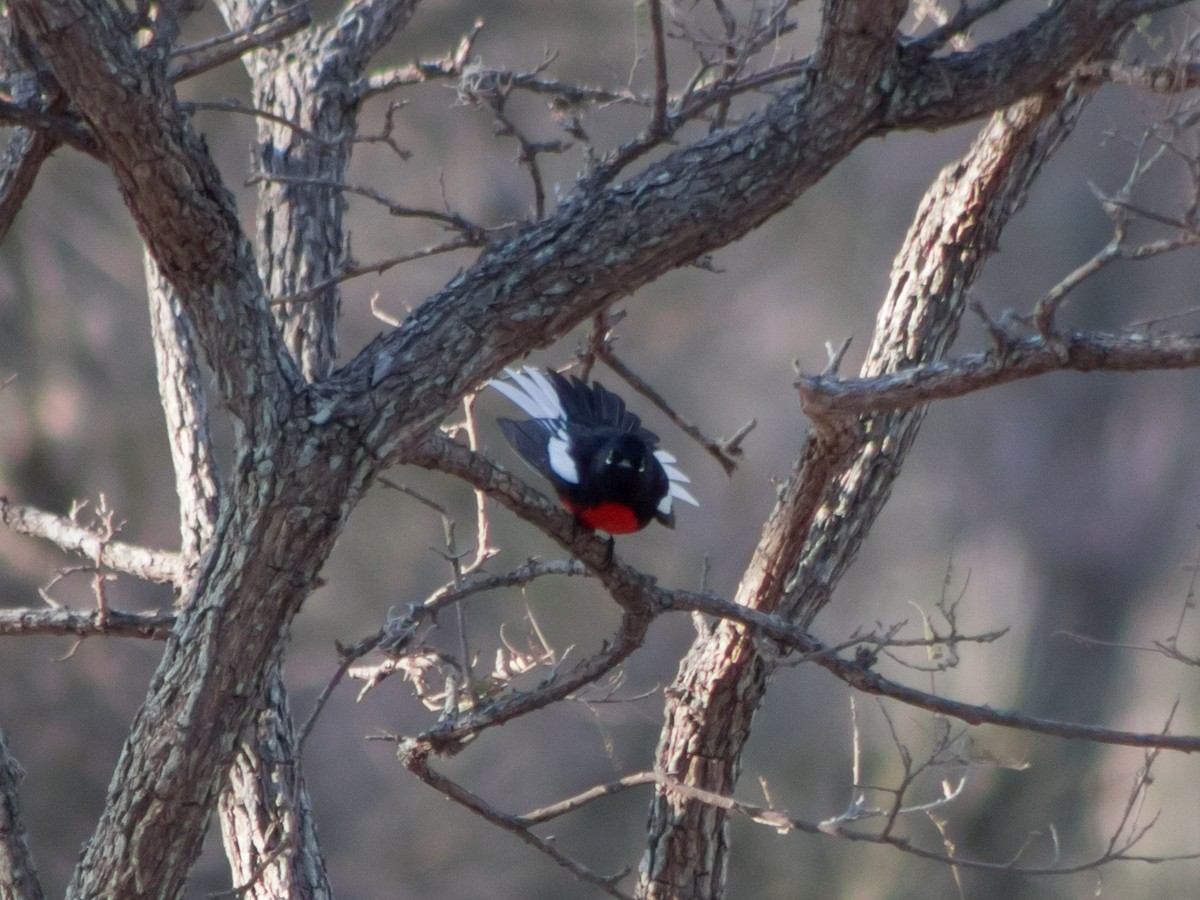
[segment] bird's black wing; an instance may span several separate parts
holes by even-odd
[[[628,411],[624,402],[619,396],[595,382],[589,385],[572,375],[570,379],[551,370],[548,374],[558,396],[568,422],[574,425],[597,428],[610,427],[622,432],[636,434],[651,447],[657,444],[658,436],[641,425],[640,417]]]
[[[548,454],[548,442],[551,432],[548,420],[536,419],[517,421],[500,417],[497,421],[509,442],[519,454],[527,462],[541,475],[558,484],[560,480],[552,468]]]

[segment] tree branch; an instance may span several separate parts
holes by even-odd
[[[17,24],[37,46],[73,106],[90,125],[141,234],[164,277],[173,284],[194,324],[222,395],[248,432],[268,444],[270,431],[277,427],[282,410],[261,400],[265,396],[290,397],[297,377],[269,317],[253,255],[243,234],[234,202],[204,145],[187,124],[164,72],[150,67],[122,31],[112,8],[98,0],[17,0],[9,5]],[[196,233],[206,236],[202,248],[195,241]]]
[[[297,3],[269,14],[262,18],[256,18],[243,27],[217,37],[175,50],[170,54],[172,65],[168,76],[175,81],[180,81],[203,73],[233,61],[252,51],[279,42],[312,23],[307,4]]]
[[[13,503],[4,497],[0,497],[0,521],[17,533],[49,540],[64,551],[77,554],[95,562],[102,554],[105,567],[111,570],[122,572],[157,583],[178,583],[182,575],[182,568],[179,556],[173,553],[154,550],[121,542],[107,540],[98,533],[83,527],[70,519]]]
[[[150,306],[150,320],[160,398],[164,413],[178,499],[181,540],[181,568],[194,566],[211,541],[215,530],[222,488],[212,446],[207,403],[198,357],[196,337],[191,322],[171,284],[162,278],[152,256],[146,253],[144,259]]]
[[[1134,334],[1122,335],[1070,332],[1057,334],[1051,341],[1036,337],[1014,341],[1002,349],[966,355],[953,360],[934,362],[872,377],[845,379],[823,375],[803,376],[797,383],[805,409],[809,415],[866,414],[911,408],[937,400],[951,398],[1055,371],[1167,371],[1200,367],[1200,336]]]
[[[96,609],[59,608],[0,608],[0,636],[48,635],[85,637],[100,636],[122,637],[166,641],[175,622],[175,615],[168,613],[153,613],[131,612],[108,607],[103,618]]]
[[[946,170],[927,194],[894,267],[892,288],[881,309],[864,370],[871,375],[939,357],[953,339],[965,300],[962,291],[972,282],[1008,215],[1019,206],[1032,175],[1061,139],[1074,117],[1059,111],[1059,97],[1041,97],[996,115],[961,163]],[[737,592],[737,602],[806,626],[826,602],[885,501],[923,418],[924,408],[861,419],[850,416],[815,416],[806,449],[784,486]],[[696,638],[667,697],[666,722],[657,752],[656,767],[670,776],[716,794],[730,795],[754,714],[763,697],[774,656],[748,631],[726,624]],[[670,897],[683,884],[702,877],[712,894],[721,889],[727,845],[722,812],[661,790],[656,793],[649,826],[650,849],[643,863],[640,885],[649,898]],[[821,437],[841,431],[856,437],[837,442]],[[849,47],[829,50],[854,58],[854,32]]]
[[[933,55],[945,43],[937,31],[902,49],[897,68],[889,74],[888,85],[896,85],[887,98],[888,109],[882,119],[890,126],[909,128],[933,128],[977,117],[1039,91],[1072,73],[1073,68],[1140,16],[1182,5],[1176,0],[1114,0],[1099,10],[1094,0],[1065,0],[1052,5],[1027,25],[978,48],[946,55]]]
[[[634,899],[616,888],[615,883],[625,876],[623,872],[613,877],[602,877],[559,851],[553,842],[537,836],[522,819],[501,812],[479,797],[429,767],[427,759],[422,751],[413,746],[403,746],[398,750],[402,763],[418,778],[451,800],[519,838],[526,843],[548,856],[580,880],[598,887],[607,894],[620,900]]]
[[[1067,738],[1138,747],[1156,747],[1190,753],[1200,751],[1200,737],[1128,732],[1045,719],[960,702],[923,692],[885,678],[857,660],[848,660],[814,638],[803,627],[740,603],[694,592],[661,588],[614,559],[609,570],[595,569],[601,581],[623,592],[625,608],[649,610],[652,616],[665,611],[698,612],[740,625],[758,639],[766,638],[802,655],[858,690],[959,719],[970,724],[991,724]],[[557,520],[570,517],[481,456],[438,435],[428,439],[407,461],[430,468],[446,471],[464,479],[575,552],[604,554],[605,541],[591,536],[576,537],[576,543],[570,544],[570,523]],[[442,723],[417,739],[441,753],[480,731],[544,706],[604,674],[620,661],[626,644],[640,640],[636,632],[627,632],[624,623],[612,650],[576,668],[567,682],[508,697],[447,723]]]
[[[44,897],[32,853],[27,844],[24,825],[20,813],[18,797],[18,785],[24,774],[16,760],[10,753],[4,734],[0,730],[0,894],[8,900],[40,900]]]
[[[44,131],[17,127],[9,137],[0,160],[0,242],[5,237],[30,191],[42,165],[59,145],[58,139]]]

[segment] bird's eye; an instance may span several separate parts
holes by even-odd
[[[614,456],[612,451],[610,450],[607,455],[604,462],[606,466],[611,466],[614,461]]]
[[[640,475],[645,472],[645,459],[640,459],[637,467],[637,471]]]

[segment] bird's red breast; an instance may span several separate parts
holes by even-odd
[[[560,498],[567,509],[573,513],[578,521],[588,528],[614,535],[633,533],[641,529],[634,511],[630,507],[620,503],[608,502],[588,507],[579,507],[572,504],[564,498]]]

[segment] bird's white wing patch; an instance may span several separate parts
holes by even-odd
[[[682,501],[698,507],[699,503],[693,495],[681,485],[690,483],[691,479],[673,464],[678,461],[673,454],[664,449],[654,451],[654,456],[660,463],[669,481],[669,490],[663,501],[659,505],[659,511],[669,515],[671,498],[676,498]],[[666,504],[665,510],[662,505]]]
[[[506,374],[512,382],[493,379],[489,381],[490,385],[520,408],[524,412],[533,418],[550,419],[562,418],[564,413],[556,392],[548,379],[541,373],[533,369],[527,368],[522,370],[505,369]]]
[[[673,497],[697,507],[700,505],[697,499],[685,488],[677,482],[671,481],[669,487],[668,496]]]
[[[663,462],[662,467],[669,480],[682,483],[690,483],[691,479],[676,467],[668,463]]]
[[[561,480],[569,484],[579,484],[579,479],[578,467],[570,453],[570,446],[568,436],[561,430],[557,430],[552,434],[547,443],[547,456],[551,470]]]
[[[539,370],[527,367],[523,371],[528,383],[526,390],[532,396],[539,398],[542,407],[546,412],[546,417],[553,418],[562,418],[566,415],[560,399],[551,381]]]

